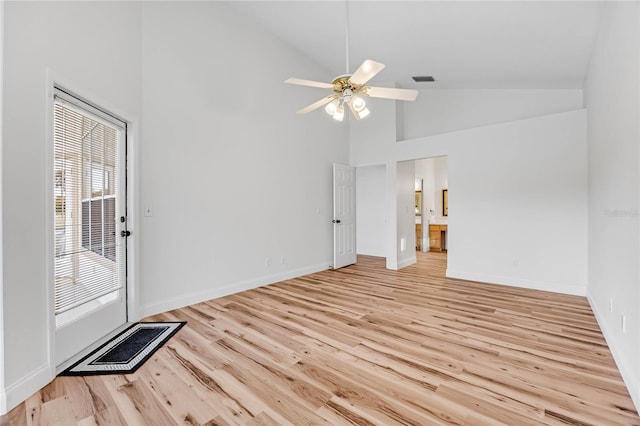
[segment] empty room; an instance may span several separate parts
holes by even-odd
[[[0,424],[119,425],[433,424],[490,425],[640,425],[640,1],[632,1],[48,1],[0,0]]]

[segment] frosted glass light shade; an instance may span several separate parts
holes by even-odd
[[[364,100],[359,96],[353,96],[351,100],[351,104],[353,107],[355,111],[360,112],[366,109],[366,104]]]
[[[366,117],[370,114],[370,110],[365,106],[361,111],[357,111],[359,115],[359,118],[362,119]]]
[[[325,112],[330,115],[333,116],[336,112],[338,109],[339,103],[338,99],[336,99],[331,102],[325,107]]]

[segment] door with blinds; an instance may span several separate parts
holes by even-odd
[[[55,275],[54,306],[56,328],[55,335],[55,359],[58,367],[127,322],[126,289],[126,139],[126,123],[56,87],[54,98],[54,182],[55,222],[54,231],[55,251],[53,260]]]

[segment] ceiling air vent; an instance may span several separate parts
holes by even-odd
[[[433,82],[436,80],[431,76],[414,76],[412,77],[415,82]]]

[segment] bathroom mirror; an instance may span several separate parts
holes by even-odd
[[[443,216],[448,216],[448,189],[443,189],[442,192],[442,212]]]

